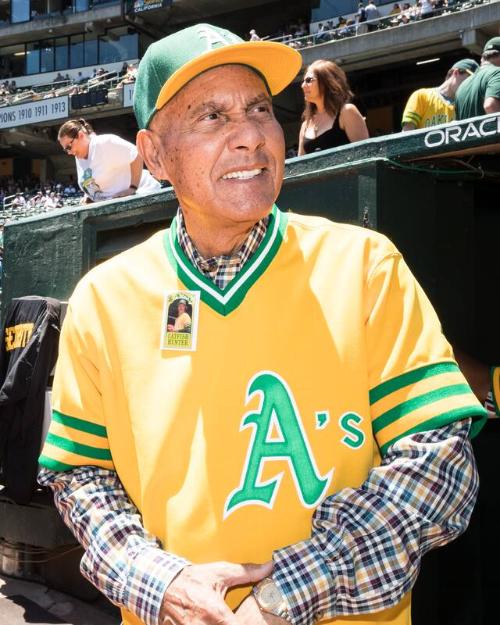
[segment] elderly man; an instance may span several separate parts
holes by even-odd
[[[87,273],[71,297],[63,330],[53,396],[53,420],[42,455],[42,483],[52,486],[58,508],[85,548],[81,571],[123,610],[124,624],[225,625],[274,625],[348,622],[398,624],[409,623],[410,592],[423,553],[456,537],[467,524],[478,486],[468,436],[481,427],[485,414],[461,375],[432,307],[391,242],[370,230],[282,212],[274,204],[282,184],[285,148],[282,131],[274,116],[270,97],[292,81],[302,64],[298,53],[276,42],[244,42],[221,28],[198,24],[151,44],[140,64],[135,96],[139,149],[154,176],[172,181],[181,207],[170,228]],[[192,340],[187,348],[160,342],[168,319],[164,309],[178,297],[190,302]],[[310,321],[302,331],[305,310]],[[273,301],[273,324],[268,315]]]

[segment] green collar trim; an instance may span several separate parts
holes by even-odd
[[[274,205],[270,215],[266,233],[258,249],[237,275],[228,283],[224,289],[219,288],[196,268],[185,255],[177,238],[177,221],[175,217],[170,227],[166,231],[164,237],[164,244],[168,260],[179,278],[189,290],[200,291],[201,300],[218,313],[224,316],[228,315],[239,306],[252,286],[263,274],[276,255],[281,245],[288,220],[287,215],[283,213]]]

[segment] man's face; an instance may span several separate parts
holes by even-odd
[[[198,76],[189,83],[153,117],[150,128],[153,132],[159,166],[152,170],[155,175],[171,182],[187,219],[197,219],[199,223],[224,227],[240,223],[254,223],[268,214],[279,192],[283,179],[285,149],[282,129],[274,117],[271,100],[263,80],[251,69],[237,65],[228,65],[212,69]],[[145,159],[149,165],[146,152]]]
[[[186,310],[186,305],[182,302],[178,304],[178,313],[179,315],[183,314]]]

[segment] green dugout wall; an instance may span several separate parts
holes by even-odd
[[[495,257],[500,221],[500,116],[496,114],[434,127],[430,129],[382,137],[287,161],[284,185],[278,203],[280,209],[315,214],[376,229],[388,235],[400,249],[437,308],[449,337],[487,362],[496,361],[499,348],[497,336],[493,336],[493,306],[487,304],[500,281],[498,261]],[[34,294],[67,299],[79,278],[91,267],[138,242],[169,223],[178,206],[171,188],[157,194],[85,206],[75,209],[54,211],[46,215],[6,225],[3,289],[3,305],[13,297]]]

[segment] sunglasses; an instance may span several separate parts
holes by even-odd
[[[77,139],[78,135],[76,135],[66,146],[62,146],[62,148],[65,152],[69,154],[69,153],[72,148],[74,141]]]
[[[303,82],[307,84],[310,84],[316,80],[316,77],[312,76],[307,76],[309,77],[305,77]]]

